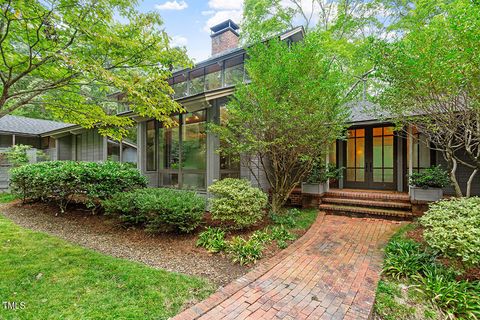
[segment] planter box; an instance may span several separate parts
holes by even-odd
[[[322,195],[327,192],[329,188],[328,186],[328,182],[324,183],[310,183],[302,182],[301,188],[302,192],[302,193],[307,194]]]
[[[437,201],[443,198],[443,190],[440,188],[427,188],[427,189],[416,187],[412,187],[411,185],[410,190],[410,197],[412,201],[416,201],[433,202]]]

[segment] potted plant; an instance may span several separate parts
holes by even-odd
[[[343,168],[337,168],[334,164],[330,164],[324,165],[319,162],[316,162],[313,167],[308,176],[306,182],[302,182],[301,186],[302,190],[302,193],[307,194],[323,195],[324,193],[328,191],[329,187],[328,183],[331,178],[336,180],[340,179],[342,174]]]
[[[443,188],[450,184],[448,173],[439,166],[434,166],[417,173],[413,173],[413,174],[409,176],[410,196],[412,201],[418,201],[433,202],[442,199],[443,195]]]

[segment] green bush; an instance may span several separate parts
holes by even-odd
[[[140,189],[129,192],[122,192],[114,195],[111,199],[102,202],[102,204],[107,214],[118,216],[126,225],[143,225],[147,231],[152,233],[167,232],[182,232],[187,233],[196,229],[199,225],[203,218],[205,210],[205,199],[197,195],[195,192],[162,188],[150,188],[146,189]]]
[[[300,210],[293,208],[294,209],[290,209],[284,213],[277,213],[279,214],[272,212],[270,213],[270,217],[273,223],[277,225],[281,225],[286,227],[288,228],[292,228],[296,227],[296,221],[295,217],[297,217],[301,214]]]
[[[277,244],[277,245],[280,249],[284,249],[288,246],[288,242],[296,239],[296,236],[288,231],[283,225],[279,226],[276,226],[269,228],[268,232],[270,233],[270,237],[272,240],[276,240]]]
[[[20,145],[14,145],[8,149],[5,153],[7,159],[10,164],[14,167],[19,167],[27,164],[30,162],[28,157],[27,152],[32,149],[32,146],[19,144]]]
[[[94,162],[54,161],[44,162],[26,165],[12,169],[10,183],[12,192],[24,200],[41,201],[53,201],[59,206],[62,214],[74,197],[77,202],[82,202],[94,210],[100,201],[107,199],[119,192],[124,192],[147,186],[147,179],[136,169],[126,164],[115,162],[98,163]]]
[[[266,194],[258,188],[253,188],[248,180],[228,178],[217,181],[207,189],[215,196],[211,200],[211,206],[210,211],[213,219],[218,220],[224,223],[232,223],[234,228],[240,229],[251,226],[261,220],[263,215],[263,210],[267,204],[268,199]]]
[[[416,187],[428,189],[429,187],[434,188],[443,188],[450,185],[450,180],[447,172],[439,166],[434,166],[417,173],[413,173],[413,174],[409,176],[409,185]]]
[[[417,278],[420,284],[419,290],[427,296],[431,301],[448,315],[448,318],[460,317],[466,319],[480,319],[480,282],[456,281],[454,273],[442,267],[438,267],[435,265],[431,265],[424,269],[424,275]]]
[[[227,244],[225,240],[225,232],[218,228],[213,228],[209,227],[208,229],[200,234],[196,244],[198,246],[204,247],[206,249],[210,252],[214,252],[215,253],[223,251],[226,247]]]
[[[343,167],[338,168],[335,164],[330,163],[325,165],[323,161],[316,161],[313,166],[307,178],[307,183],[324,183],[330,180],[338,180],[342,178],[342,174],[344,169]]]
[[[231,257],[232,261],[241,265],[245,265],[247,264],[254,263],[262,257],[263,246],[261,242],[257,240],[253,239],[246,240],[240,237],[233,237],[228,244],[227,251]]]
[[[424,233],[424,237],[429,246],[440,251],[443,256],[450,257],[460,257],[466,264],[473,265],[480,265],[480,198],[476,197],[470,198],[462,198],[440,201],[431,205],[429,209],[424,216],[420,218],[421,225],[425,227]]]
[[[430,263],[432,263],[433,259],[421,249],[419,244],[413,241],[400,238],[396,238],[391,240],[385,248],[385,258],[382,273],[397,279],[414,276],[422,272],[423,268]]]

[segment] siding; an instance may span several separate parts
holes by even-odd
[[[456,172],[456,176],[461,188],[464,196],[466,192],[466,184],[473,170],[465,166],[466,165],[459,164]],[[472,194],[470,195],[475,195],[480,196],[480,171],[475,177],[472,183]],[[437,155],[436,156],[437,160],[437,164],[441,165],[443,168],[447,168],[446,162],[442,156],[441,152],[437,151]],[[454,191],[452,187],[445,188],[445,193],[449,195],[454,195]],[[461,159],[465,159],[466,162],[468,157],[464,154],[462,154]]]
[[[76,160],[81,161],[89,161],[93,162],[104,161],[104,137],[100,135],[96,129],[92,129],[75,136],[76,142]]]
[[[71,160],[73,159],[72,155],[73,147],[72,148],[73,140],[72,135],[67,135],[69,136],[62,137],[57,139],[57,143],[56,145],[58,149],[57,151],[58,159],[59,160]]]

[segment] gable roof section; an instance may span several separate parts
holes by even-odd
[[[380,106],[374,103],[365,100],[363,101],[353,101],[346,104],[350,109],[351,113],[350,115],[350,119],[349,123],[356,124],[372,122],[381,122],[386,120],[390,118],[390,117],[386,112],[382,110]]]
[[[5,133],[17,134],[34,135],[40,135],[46,132],[66,128],[75,125],[71,124],[48,120],[30,118],[21,116],[6,115],[0,118],[0,132]]]

